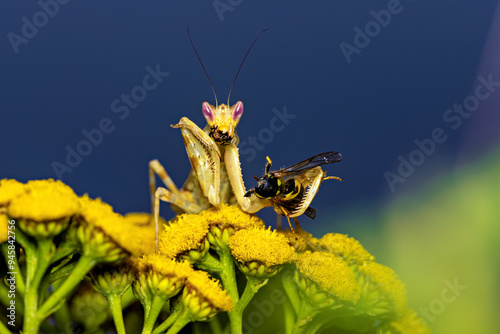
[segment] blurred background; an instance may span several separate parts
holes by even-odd
[[[393,267],[407,285],[410,303],[437,333],[494,333],[500,324],[495,314],[499,308],[499,178],[500,34],[500,12],[497,1],[431,0],[339,1],[306,2],[225,0],[180,2],[166,1],[153,3],[44,0],[37,2],[4,1],[0,15],[0,31],[4,36],[0,45],[0,176],[26,181],[43,178],[60,178],[78,193],[102,198],[120,212],[149,211],[148,162],[157,157],[180,187],[186,179],[190,167],[179,130],[169,127],[185,115],[203,128],[202,101],[215,104],[211,88],[189,43],[185,27],[190,26],[191,35],[217,92],[219,103],[226,103],[228,91],[241,61],[252,41],[265,28],[269,28],[251,51],[233,88],[230,104],[242,99],[246,108],[238,128],[242,166],[247,189],[255,186],[253,175],[262,176],[266,155],[270,156],[277,170],[319,153],[334,150],[342,153],[344,161],[324,167],[330,174],[344,177],[345,182],[326,181],[312,204],[319,211],[316,220],[301,218],[303,228],[319,237],[328,232],[346,233],[358,239],[380,262]],[[273,210],[269,207],[258,214],[274,225]],[[167,219],[174,215],[168,205],[162,205],[161,214]]]

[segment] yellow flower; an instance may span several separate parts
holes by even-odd
[[[79,203],[78,198],[71,188],[58,180],[50,180],[37,180],[28,182],[24,187],[25,192],[12,199],[8,208],[8,212],[9,216],[19,220],[19,226],[28,234],[35,237],[52,237],[63,231],[66,227],[71,217],[79,212]]]
[[[198,321],[202,321],[207,320],[214,316],[219,312],[223,311],[228,312],[233,309],[233,304],[231,298],[226,291],[222,289],[218,281],[209,277],[207,273],[203,271],[195,271],[189,275],[184,287],[182,298],[182,302],[190,314],[192,319]]]
[[[402,317],[398,319],[383,325],[377,329],[377,334],[430,334],[431,332],[430,328],[426,324],[425,320],[419,317],[417,313],[413,310],[407,309]]]
[[[81,216],[86,222],[99,229],[120,246],[131,254],[137,256],[144,254],[153,253],[155,250],[155,226],[150,214],[144,213],[129,213],[124,217],[114,212],[110,205],[103,202],[99,198],[94,200],[89,198],[87,194],[80,198],[81,208]]]
[[[233,232],[241,229],[258,228],[265,228],[265,224],[261,219],[254,215],[249,214],[245,212],[238,207],[225,204],[222,204],[221,206],[208,209],[200,213],[199,215],[208,221],[210,228],[208,236],[208,239],[212,247],[213,247],[217,250],[226,247],[229,238],[233,233]]]
[[[105,296],[113,295],[115,294],[121,296],[129,287],[133,278],[133,269],[131,263],[126,263],[116,267],[108,266],[103,266],[93,269],[89,274],[95,289]]]
[[[136,275],[136,280],[134,283],[134,290],[140,299],[148,298],[149,299],[157,295],[166,300],[172,297],[178,293],[184,285],[187,277],[193,274],[194,270],[188,262],[179,262],[168,258],[161,254],[150,254],[142,257],[136,263],[136,267],[138,271]]]
[[[359,299],[361,293],[361,289],[356,280],[354,273],[347,263],[340,258],[328,253],[306,251],[299,256],[295,263],[298,270],[296,274],[295,278],[299,286],[299,291],[307,296],[311,304],[320,308],[332,306],[341,306],[343,301],[354,303]]]
[[[0,213],[0,243],[2,243],[8,240],[8,219],[6,214],[4,214]]]
[[[126,247],[130,248],[132,240],[128,237],[124,237],[120,234],[126,234],[126,229],[124,217],[114,212],[110,206],[99,199],[93,200],[86,195],[80,198],[81,212],[79,219],[80,223],[76,231],[76,236],[83,248],[84,252],[103,262],[113,262],[121,260],[129,254]],[[116,240],[120,239],[121,243]]]
[[[334,254],[342,258],[350,265],[362,265],[368,262],[374,261],[375,258],[365,250],[361,244],[355,239],[342,234],[330,233],[323,236],[319,241],[317,245],[322,249],[329,253]]]
[[[159,252],[168,258],[173,258],[186,259],[193,263],[203,258],[208,251],[209,247],[208,241],[206,237],[209,227],[209,223],[205,218],[198,214],[184,214],[177,217],[166,225],[163,232],[159,235]]]
[[[0,207],[5,206],[13,199],[21,194],[25,193],[25,184],[19,182],[13,179],[2,179],[0,182]]]
[[[400,316],[405,312],[407,303],[406,292],[404,284],[397,276],[391,268],[374,262],[370,262],[362,266],[359,266],[357,274],[358,281],[362,288],[361,298],[356,307],[363,311],[370,316],[375,316],[379,318],[387,318],[395,316]]]
[[[122,232],[116,239],[121,244],[132,254],[138,256],[144,254],[150,254],[155,252],[155,224],[152,215],[148,213],[129,213],[124,216],[124,226],[122,227],[125,233]],[[161,230],[164,226],[166,222],[160,217],[159,224]]]
[[[318,241],[318,239],[314,237],[309,233],[300,228],[296,228],[293,233],[288,227],[283,231],[278,232],[282,234],[288,239],[290,244],[294,247],[297,252],[302,252],[308,250],[314,250]]]
[[[287,238],[283,235],[269,229],[263,229],[254,228],[240,230],[236,232],[229,238],[228,245],[231,249],[232,255],[238,260],[238,264],[244,275],[260,277],[258,278],[270,277],[277,273],[283,264],[293,261],[295,254],[294,248],[288,244]]]

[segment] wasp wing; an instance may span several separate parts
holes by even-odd
[[[187,153],[203,194],[207,197],[210,203],[215,206],[220,205],[220,164],[221,166],[220,152],[215,142],[202,130],[195,124],[184,116],[177,125],[171,125],[175,128],[181,128],[181,130]]]
[[[327,152],[316,155],[310,158],[300,162],[288,167],[272,172],[273,176],[278,177],[293,176],[304,172],[315,167],[327,164],[338,162],[342,160],[342,155],[338,152],[330,151],[332,152]]]

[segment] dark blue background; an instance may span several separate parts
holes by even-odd
[[[192,37],[214,84],[220,102],[225,102],[230,85],[247,48],[262,29],[270,28],[257,43],[245,63],[232,92],[231,104],[243,99],[246,109],[237,131],[242,141],[269,126],[275,108],[297,115],[252,161],[242,156],[242,167],[248,189],[254,186],[253,175],[261,175],[267,154],[273,159],[276,168],[294,163],[320,152],[335,150],[343,153],[344,161],[326,168],[330,174],[344,177],[346,182],[329,181],[322,186],[312,206],[319,210],[317,222],[336,224],[351,211],[376,210],[390,199],[413,190],[415,186],[455,168],[468,127],[485,114],[475,114],[459,130],[447,132],[448,138],[407,180],[391,192],[384,177],[384,171],[396,171],[399,155],[407,156],[415,147],[414,140],[428,138],[434,128],[443,126],[442,114],[455,103],[460,103],[471,92],[498,1],[432,0],[401,1],[402,10],[348,63],[338,46],[342,42],[353,44],[355,26],[362,28],[373,19],[369,11],[386,9],[389,1],[322,1],[318,2],[262,1],[233,1],[232,11],[225,11],[221,21],[211,1],[73,1],[59,7],[59,12],[26,44],[21,44],[16,55],[7,35],[10,31],[20,35],[24,17],[31,21],[41,7],[37,2],[3,1],[0,17],[0,84],[0,176],[22,180],[56,177],[51,164],[55,161],[64,163],[67,144],[73,148],[83,139],[82,130],[96,128],[103,117],[111,119],[115,128],[71,173],[64,174],[63,180],[79,194],[88,193],[113,205],[118,212],[149,211],[148,161],[158,157],[179,187],[184,181],[190,168],[179,129],[169,128],[185,115],[201,127],[206,124],[200,110],[202,101],[215,103],[210,87],[188,41],[185,27],[190,24]],[[111,102],[141,83],[148,65],[154,68],[157,64],[170,75],[121,121],[110,109]],[[471,151],[482,152],[488,142],[476,141]],[[161,211],[166,218],[173,214],[165,204]],[[267,220],[273,222],[272,209],[265,209]],[[309,231],[319,225],[306,223]],[[340,218],[332,220],[327,217],[335,213]]]

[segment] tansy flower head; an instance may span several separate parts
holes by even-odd
[[[356,281],[354,273],[347,263],[340,258],[328,253],[306,251],[300,255],[296,261],[297,272],[295,278],[299,286],[300,291],[308,298],[310,303],[320,308],[332,306],[339,307],[343,305],[343,301],[354,303],[359,299],[361,291],[360,287]]]
[[[93,200],[86,195],[80,198],[81,209],[81,213],[79,218],[80,224],[76,230],[76,235],[82,246],[84,252],[103,262],[113,262],[121,260],[129,254],[126,247],[130,247],[133,238],[129,235],[124,236],[120,234],[127,234],[124,217],[114,212],[110,206],[99,199]]]
[[[402,315],[406,309],[407,301],[405,288],[403,282],[399,280],[394,271],[390,268],[374,262],[370,262],[362,266],[360,265],[356,274],[358,281],[362,288],[361,298],[356,307],[371,316],[375,316],[379,318],[385,318]]]
[[[122,247],[130,253],[136,256],[149,253],[153,253],[155,249],[155,226],[150,214],[142,213],[129,213],[124,217],[114,212],[111,206],[103,202],[99,199],[92,200],[86,195],[80,198],[82,208],[81,216],[87,222],[100,229]],[[162,218],[160,221],[164,222]]]
[[[368,262],[374,261],[374,257],[366,251],[360,243],[355,239],[342,234],[330,233],[325,235],[320,239],[317,246],[329,253],[334,254],[344,259],[348,264],[353,266],[362,265]]]
[[[138,256],[144,254],[150,254],[155,252],[155,224],[152,215],[148,213],[129,213],[124,216],[124,224],[120,229],[124,231],[115,239],[132,254]],[[162,229],[166,223],[165,220],[160,217],[159,222],[160,229]]]
[[[309,233],[300,228],[296,228],[294,233],[289,229],[291,228],[287,228],[283,231],[278,232],[282,234],[287,238],[289,243],[294,247],[297,252],[302,252],[306,250],[313,250],[316,244],[318,239],[315,238]]]
[[[199,214],[208,221],[210,228],[208,239],[213,248],[218,249],[226,247],[229,238],[233,233],[233,232],[241,229],[256,228],[265,228],[265,224],[261,219],[254,215],[249,214],[243,211],[239,207],[223,204],[221,206],[212,208],[204,211]]]
[[[4,214],[0,213],[0,243],[2,243],[8,240],[8,219],[6,214]]]
[[[80,210],[78,198],[71,188],[60,181],[50,180],[38,180],[28,182],[24,187],[25,192],[12,199],[8,208],[8,215],[19,220],[20,227],[28,234],[35,237],[52,237],[58,234],[67,227],[69,220]]]
[[[131,263],[126,262],[115,267],[109,266],[101,266],[92,270],[89,275],[96,290],[105,296],[116,294],[117,295],[122,295],[129,287],[132,281],[134,272]]]
[[[24,193],[25,193],[25,184],[21,183],[16,180],[12,179],[2,179],[0,182],[0,212],[2,207],[7,205],[12,199]]]
[[[417,312],[407,309],[402,317],[396,320],[384,324],[378,328],[376,334],[430,334],[431,332],[430,328],[426,324],[424,320],[418,316]]]
[[[287,238],[283,235],[269,229],[263,229],[253,228],[240,230],[236,232],[229,238],[228,245],[230,247],[232,254],[237,260],[241,271],[248,276],[253,276],[261,278],[267,278],[275,275],[282,266],[284,264],[292,261],[295,256],[294,248],[288,244]]]
[[[159,252],[168,258],[188,259],[191,263],[195,263],[204,257],[208,251],[209,247],[208,241],[206,237],[209,228],[209,224],[207,220],[199,214],[184,214],[177,217],[166,225],[163,232],[159,235]]]
[[[134,290],[136,294],[141,300],[150,299],[157,295],[166,300],[172,297],[178,293],[184,285],[185,279],[195,271],[188,262],[179,262],[168,258],[161,254],[148,254],[139,259],[136,263],[137,272],[134,284]]]
[[[218,281],[209,277],[207,273],[203,271],[194,271],[188,278],[182,296],[182,302],[190,314],[192,319],[198,321],[202,321],[207,320],[214,316],[219,312],[223,311],[227,312],[233,310],[233,305],[232,300],[225,290],[222,289]]]

